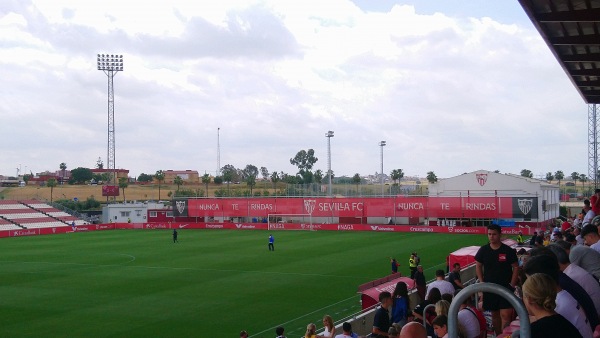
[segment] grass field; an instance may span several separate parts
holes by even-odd
[[[267,251],[267,231],[180,230],[180,243],[172,244],[170,231],[161,230],[118,230],[96,232],[0,239],[0,337],[235,337],[241,329],[247,329],[252,337],[274,337],[274,327],[283,323],[288,337],[301,337],[308,322],[320,324],[323,314],[331,314],[335,320],[360,309],[359,298],[355,291],[360,284],[389,274],[389,257],[393,256],[400,260],[403,274],[408,273],[407,261],[411,251],[419,251],[428,279],[432,279],[436,268],[445,268],[445,258],[448,253],[463,246],[483,244],[487,239],[480,235],[458,235],[360,232],[288,231],[274,232],[276,252]]]

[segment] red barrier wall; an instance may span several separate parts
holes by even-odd
[[[76,227],[76,232],[88,231],[124,229],[227,229],[250,230],[308,230],[333,231],[367,231],[386,232],[441,233],[464,234],[476,234],[485,235],[488,230],[484,227],[464,227],[456,226],[452,227],[432,226],[414,226],[347,224],[312,224],[292,223],[275,223],[270,226],[266,223],[168,223],[122,223],[100,224],[81,225]],[[72,227],[55,227],[51,228],[29,229],[0,231],[0,237],[14,237],[40,235],[67,233],[73,232]],[[541,231],[535,228],[503,227],[501,233],[509,235],[517,235],[520,231],[525,235],[531,235],[535,231]]]

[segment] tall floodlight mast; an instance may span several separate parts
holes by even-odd
[[[380,155],[381,157],[381,162],[380,160],[381,166],[381,171],[380,175],[381,189],[382,196],[384,196],[384,175],[383,156],[383,147],[386,146],[386,141],[380,141],[379,145],[381,149]]]
[[[102,71],[108,76],[108,138],[107,161],[107,169],[110,175],[109,182],[112,180],[113,186],[117,186],[117,177],[115,159],[115,132],[114,109],[114,102],[113,79],[117,72],[123,71],[123,55],[105,54],[97,54],[97,69]]]
[[[598,116],[598,104],[588,104],[588,176],[590,180],[593,180],[595,189],[599,189],[598,158],[598,152],[599,132],[600,134],[599,126],[599,122],[600,116]]]
[[[218,127],[217,138],[217,168],[215,176],[219,176],[220,168],[221,170],[220,163],[220,127]]]
[[[332,197],[332,180],[331,161],[331,148],[330,143],[331,137],[335,136],[333,131],[328,131],[325,136],[327,137],[328,143],[328,169],[327,173],[328,177],[328,195]]]

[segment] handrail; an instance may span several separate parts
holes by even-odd
[[[428,324],[426,314],[426,312],[429,308],[434,307],[435,309],[435,304],[428,304],[428,305],[424,307],[423,312],[423,326],[426,328]]]
[[[524,305],[517,297],[502,286],[492,283],[476,283],[478,284],[469,285],[456,295],[450,306],[448,316],[448,338],[458,338],[458,314],[461,304],[470,296],[478,292],[484,292],[493,293],[506,299],[515,309],[519,317],[520,329],[520,337],[525,338],[531,338],[531,332],[528,313]]]

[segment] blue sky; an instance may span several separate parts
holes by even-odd
[[[249,163],[272,171],[297,172],[289,161],[299,150],[313,148],[319,160],[314,168],[327,170],[326,131],[336,131],[332,143],[332,169],[336,175],[373,174],[380,169],[379,142],[385,139],[384,172],[400,168],[408,175],[425,176],[429,170],[444,178],[480,169],[517,173],[522,169],[532,170],[536,177],[555,170],[587,172],[587,107],[516,1],[377,1],[357,0],[305,1],[229,0],[216,3],[181,0],[148,2],[111,0],[93,5],[74,0],[0,2],[0,83],[1,89],[0,174],[14,175],[16,166],[35,172],[57,169],[62,161],[70,167],[93,167],[99,156],[106,164],[107,124],[106,76],[95,68],[96,53],[124,54],[126,70],[115,77],[116,168],[129,169],[133,176],[169,169],[215,173],[217,165],[217,128],[220,128],[221,165],[230,164],[242,169]]]

